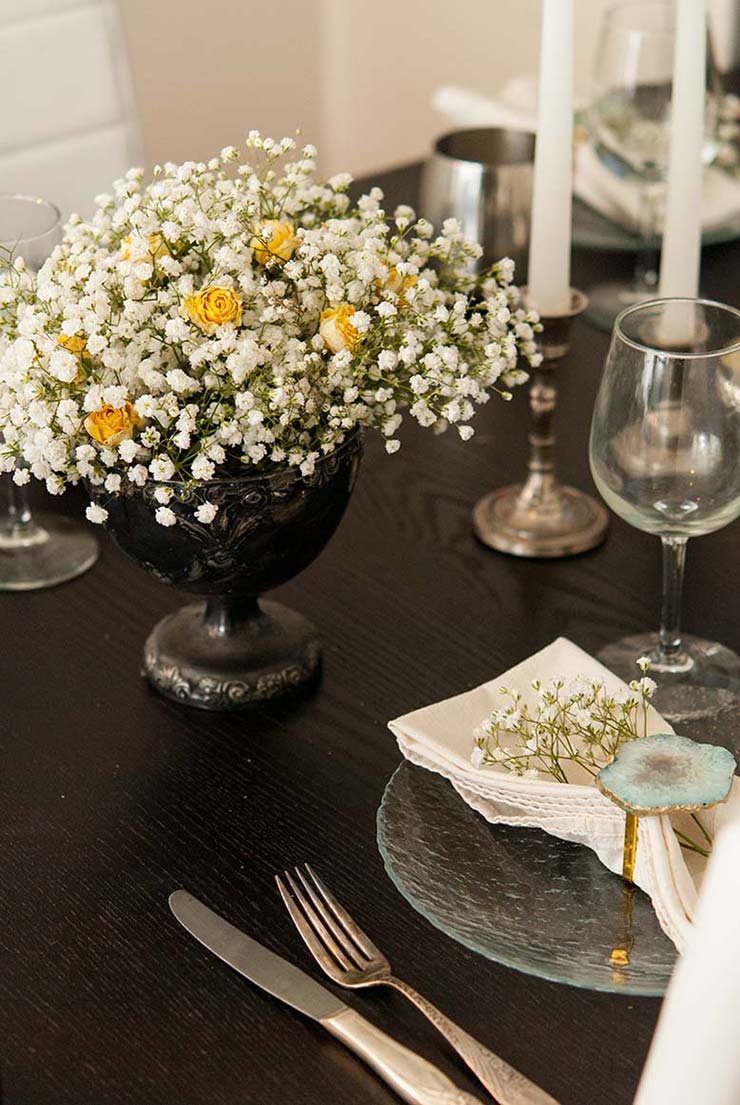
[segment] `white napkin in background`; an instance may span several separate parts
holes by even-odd
[[[671,978],[634,1105],[737,1105],[740,1100],[740,1049],[737,1038],[740,1015],[740,957],[737,952],[740,933],[740,824],[727,825],[718,835],[708,865],[694,927],[684,953]]]
[[[465,802],[491,822],[541,828],[552,835],[591,847],[610,870],[621,874],[625,814],[599,792],[585,771],[582,783],[563,784],[544,774],[534,778],[518,777],[504,768],[472,766],[473,731],[501,702],[499,686],[517,690],[531,707],[537,699],[530,682],[537,678],[545,682],[555,677],[598,677],[614,692],[625,689],[623,682],[569,640],[561,638],[494,680],[465,693],[410,713],[389,723],[404,756],[412,762],[447,777]],[[660,925],[681,952],[688,938],[705,860],[680,848],[668,816],[641,818],[635,882],[650,895]],[[736,779],[729,802],[701,815],[710,833],[734,817],[740,824],[740,783]],[[671,732],[671,728],[652,707],[648,717],[648,732]]]
[[[460,86],[448,85],[439,87],[432,95],[432,107],[454,127],[496,126],[536,132],[536,77],[524,76],[507,82],[493,100]],[[636,233],[639,227],[639,213],[644,201],[640,184],[635,179],[619,177],[605,166],[588,142],[584,141],[576,146],[574,177],[574,193],[583,201],[615,222]],[[705,171],[702,210],[702,226],[705,231],[720,227],[740,217],[740,183],[723,170],[710,168]],[[662,226],[662,213],[658,210],[658,225]]]

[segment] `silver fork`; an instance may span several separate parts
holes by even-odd
[[[303,868],[295,868],[295,876],[286,870],[283,880],[276,875],[277,886],[293,921],[317,963],[333,981],[347,988],[387,985],[405,995],[443,1035],[500,1105],[558,1105],[556,1100],[468,1034],[410,986],[394,976],[388,960],[353,920],[307,863]]]

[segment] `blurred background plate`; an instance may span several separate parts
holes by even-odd
[[[661,238],[643,240],[575,197],[573,201],[573,247],[598,250],[639,252],[645,250],[660,250]],[[724,225],[712,228],[704,233],[702,239],[704,246],[733,241],[740,238],[740,215]]]
[[[676,949],[660,928],[648,897],[641,891],[626,892],[622,880],[607,870],[590,849],[552,837],[541,830],[492,825],[465,804],[445,778],[404,762],[389,781],[378,815],[378,843],[388,874],[407,901],[432,924],[463,945],[496,962],[545,979],[593,990],[648,996],[662,996],[676,960]],[[625,936],[630,943],[629,964],[618,970],[609,963],[614,948],[625,946]],[[631,916],[627,922],[624,904],[629,900]]]

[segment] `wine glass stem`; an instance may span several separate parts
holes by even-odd
[[[687,539],[683,537],[662,537],[663,579],[662,611],[657,662],[668,667],[682,668],[685,658],[683,652],[680,630],[680,622],[683,579],[686,555]]]
[[[8,494],[8,507],[5,528],[8,533],[21,537],[32,533],[36,529],[32,516],[29,500],[28,491],[25,485],[17,485],[9,476],[7,480]]]

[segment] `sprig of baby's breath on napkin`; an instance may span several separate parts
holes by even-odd
[[[528,706],[520,691],[503,686],[498,689],[503,701],[475,730],[471,763],[478,768],[489,766],[504,768],[520,776],[536,777],[541,773],[549,774],[560,783],[569,783],[568,768],[577,766],[594,778],[601,768],[612,761],[621,745],[646,735],[649,704],[657,685],[648,675],[650,660],[642,656],[636,661],[642,675],[617,692],[608,690],[603,679],[580,676],[573,678],[557,677],[545,683],[536,678],[531,685],[537,696],[535,706]],[[691,814],[703,837],[701,844],[674,828],[680,846],[707,857],[713,840],[697,816]]]
[[[649,660],[643,656],[638,662],[642,675],[621,692],[608,691],[603,680],[578,676],[572,679],[556,678],[546,683],[534,679],[531,686],[538,696],[534,708],[523,702],[521,692],[505,687],[499,688],[504,704],[491,713],[474,732],[474,748],[470,759],[475,767],[493,765],[506,768],[519,775],[535,776],[540,772],[547,772],[560,782],[568,782],[568,765],[578,765],[594,778],[602,766],[611,761],[622,743],[646,735],[648,704],[656,688],[655,682],[648,677]]]

